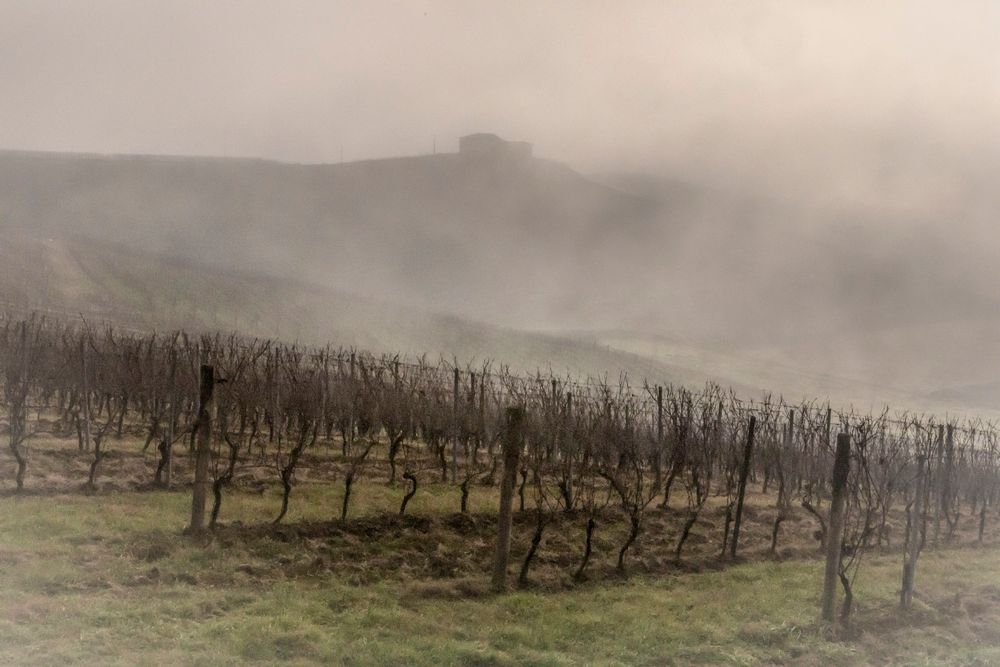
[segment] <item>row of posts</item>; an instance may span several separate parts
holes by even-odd
[[[495,592],[506,591],[511,537],[513,502],[522,446],[522,433],[525,414],[523,408],[511,407],[506,410],[502,455],[503,461],[498,518],[498,528],[491,585]],[[840,566],[847,484],[850,467],[850,435],[838,434],[832,478],[832,492],[821,604],[822,619],[832,621],[835,613],[837,584]],[[195,534],[204,531],[206,502],[210,483],[208,473],[210,455],[215,381],[213,365],[201,365],[199,403],[196,426],[195,475],[189,532]],[[739,480],[730,556],[736,558],[743,512],[744,500],[753,451],[756,422],[755,416],[750,416]],[[904,573],[903,604],[909,607],[919,540],[914,537],[919,531],[912,527]],[[917,488],[914,515],[918,517],[922,515],[922,492]],[[458,375],[456,371],[454,391],[458,394]],[[458,454],[453,451],[453,467]],[[918,471],[918,488],[922,476]]]
[[[515,407],[507,410],[502,454],[503,458],[503,473],[500,490],[499,524],[492,580],[494,590],[501,591],[505,590],[511,538],[513,499],[522,445],[522,432],[524,417],[524,409]],[[205,511],[210,482],[208,472],[210,456],[215,377],[212,365],[201,365],[199,404],[196,425],[197,436],[195,455],[195,478],[193,489],[190,523],[187,532],[191,534],[201,534],[205,529]]]
[[[840,570],[847,482],[850,468],[850,435],[838,433],[832,480],[832,497],[829,516],[829,534],[826,541],[825,565],[821,609],[822,618],[826,621],[832,621],[835,613],[837,584]],[[491,584],[495,593],[507,590],[507,578],[511,533],[513,499],[522,443],[520,433],[524,415],[523,408],[508,408],[503,449],[504,468],[501,484],[496,549]],[[756,416],[750,416],[740,474],[732,539],[730,546],[730,556],[736,558],[746,489],[752,457],[756,424]]]

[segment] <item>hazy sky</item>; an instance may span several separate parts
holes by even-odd
[[[145,0],[0,0],[0,148],[95,152],[254,156],[301,162],[330,162],[429,153],[435,136],[439,151],[454,151],[461,134],[485,130],[536,143],[536,152],[587,172],[642,170],[690,183],[691,189],[665,187],[656,242],[622,236],[616,240],[641,246],[634,253],[597,247],[594,254],[609,267],[603,275],[569,262],[563,283],[546,274],[525,284],[537,293],[538,320],[511,310],[504,325],[568,327],[569,316],[551,316],[551,297],[565,300],[565,311],[624,320],[622,304],[634,302],[634,322],[745,334],[797,336],[803,323],[822,331],[872,331],[873,323],[959,328],[983,319],[979,348],[996,347],[1000,196],[995,181],[1000,168],[1000,2],[978,2],[638,1],[600,2],[427,1],[397,2]],[[493,313],[493,304],[471,289],[459,299],[433,301],[430,305],[469,316],[468,302]],[[948,329],[908,359],[937,359],[954,346]],[[410,280],[404,286],[438,298],[437,284]],[[707,193],[688,209],[671,192]],[[393,293],[396,285],[367,278],[362,287]],[[633,287],[651,266],[659,272],[643,291]],[[868,346],[860,357],[867,368],[884,350]],[[581,276],[596,290],[581,293]],[[177,211],[199,203],[182,198]],[[301,268],[272,254],[282,267]],[[465,286],[444,273],[443,283]]]
[[[842,2],[427,2],[86,1],[0,0],[0,147],[76,151],[247,155],[313,162],[363,158],[429,152],[435,134],[439,150],[454,150],[458,134],[483,130],[536,142],[538,152],[584,169],[666,169],[793,193],[800,189],[832,197],[870,196],[918,207],[922,200],[948,197],[995,172],[1000,141],[994,125],[1000,114],[1000,3]]]

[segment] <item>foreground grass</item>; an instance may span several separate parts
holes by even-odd
[[[503,596],[484,595],[482,581],[385,579],[365,585],[334,570],[295,574],[296,547],[275,542],[250,552],[241,545],[199,544],[179,535],[188,507],[188,495],[180,493],[119,493],[100,496],[0,498],[0,662],[4,664],[238,664],[285,661],[303,664],[814,664],[1000,664],[1000,561],[995,550],[974,549],[928,552],[920,559],[917,609],[904,618],[895,611],[900,565],[898,555],[869,558],[856,585],[858,610],[854,635],[834,641],[816,621],[821,568],[816,561],[760,562],[694,574],[604,580],[553,591],[519,591]],[[307,486],[296,489],[290,521],[328,517],[336,499]],[[243,494],[228,499],[226,520],[261,521],[273,510],[274,496]],[[359,513],[390,511],[398,499],[378,485],[365,486]],[[432,488],[414,500],[413,512],[452,511],[453,497],[437,496]],[[262,577],[256,570],[268,559],[289,565]]]

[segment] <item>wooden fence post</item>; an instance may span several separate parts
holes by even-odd
[[[948,532],[946,538],[948,542],[952,540],[958,517],[953,520],[951,514],[953,500],[952,481],[954,474],[954,424],[948,424],[946,429],[945,448],[945,463],[944,478],[941,485],[941,511],[948,525]]]
[[[281,389],[280,370],[282,366],[282,362],[281,347],[276,347],[275,352],[274,386],[273,405],[273,416],[274,432],[280,449],[282,440],[284,421],[281,417],[281,400],[282,402]]]
[[[330,391],[329,380],[329,368],[330,348],[329,343],[322,353],[322,358],[323,362],[322,369],[321,396],[319,427],[320,431],[324,434],[324,440],[330,441],[331,431],[327,429],[327,422],[329,411],[329,395]],[[399,376],[397,359],[394,365],[394,376],[397,386]]]
[[[552,432],[548,450],[546,451],[545,462],[550,463],[552,459],[556,454],[558,450],[563,422],[559,414],[560,394],[558,390],[558,383],[555,378],[551,378],[551,418]]]
[[[196,425],[197,429],[197,446],[195,454],[195,478],[193,490],[191,520],[188,532],[194,534],[201,533],[204,529],[206,497],[209,485],[208,472],[212,432],[212,411],[214,387],[214,369],[212,365],[202,364],[201,371],[199,409]]]
[[[910,521],[909,542],[906,546],[907,552],[904,561],[901,595],[901,607],[906,610],[911,607],[917,560],[919,555],[921,540],[920,526],[923,513],[924,456],[920,454],[917,458],[917,473],[915,483],[915,497]]]
[[[567,466],[567,477],[566,481],[568,502],[566,512],[571,512],[572,510],[574,496],[573,475],[573,467],[574,455],[576,451],[576,444],[571,444],[575,439],[568,433],[572,423],[573,405],[572,392],[566,392],[566,407],[565,418],[563,422],[563,428],[566,432],[565,436],[567,445],[573,448],[566,454]]]
[[[825,446],[828,447],[830,443],[831,428],[832,418],[832,409],[829,405],[826,410],[826,414],[824,432],[825,442]]]
[[[176,435],[177,410],[176,407],[177,400],[176,379],[176,373],[177,359],[176,348],[172,347],[170,358],[171,362],[169,379],[170,385],[170,391],[169,398],[170,404],[168,416],[169,419],[167,427],[167,441],[165,444],[165,462],[163,474],[163,482],[164,488],[169,488],[172,481],[173,464],[172,449]]]
[[[731,558],[736,558],[740,530],[747,482],[751,462],[756,422],[756,417],[751,415],[749,421],[747,436],[744,452],[739,481],[736,512],[735,516],[730,553]]]
[[[478,429],[481,434],[485,433],[486,392],[487,374],[484,368],[484,371],[480,378],[479,387],[478,423]],[[491,458],[493,449],[492,440],[487,445]]]
[[[503,448],[504,467],[500,490],[500,501],[497,539],[492,578],[492,589],[496,592],[504,592],[507,588],[507,578],[512,522],[512,504],[521,451],[522,441],[521,433],[524,414],[523,408],[513,407],[506,410],[506,430]]]
[[[842,433],[837,435],[837,444],[832,479],[832,498],[828,524],[829,532],[827,539],[825,572],[821,604],[823,621],[833,622],[834,618],[836,601],[836,589],[839,572],[844,524],[845,493],[850,467],[850,435]]]
[[[357,389],[355,384],[356,370],[356,352],[352,350],[350,357],[349,370],[350,374],[349,391],[349,412],[347,432],[345,440],[342,446],[342,450],[344,457],[352,453],[355,434],[355,415],[357,399]]]
[[[91,426],[90,403],[89,371],[87,360],[87,347],[86,342],[89,335],[89,331],[81,335],[80,346],[82,373],[82,393],[81,408],[83,420],[84,451],[90,451],[91,445]]]
[[[458,456],[460,434],[459,419],[459,370],[456,366],[453,371],[453,396],[452,437],[451,474],[453,484],[457,484],[458,474],[458,466],[457,462]]]
[[[664,432],[663,405],[663,387],[658,385],[656,388],[656,405],[657,413],[656,417],[657,449],[657,476],[659,479],[660,469],[662,465],[663,454]]]
[[[934,489],[936,496],[934,524],[933,543],[936,548],[938,544],[940,529],[941,513],[943,505],[943,498],[941,492],[943,478],[942,473],[944,445],[944,426],[940,424],[938,428],[937,445],[937,463],[935,468],[934,483]]]

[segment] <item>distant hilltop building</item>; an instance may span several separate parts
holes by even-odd
[[[520,141],[507,141],[491,133],[478,133],[459,137],[459,154],[471,157],[494,159],[529,159],[532,155],[532,143]]]

